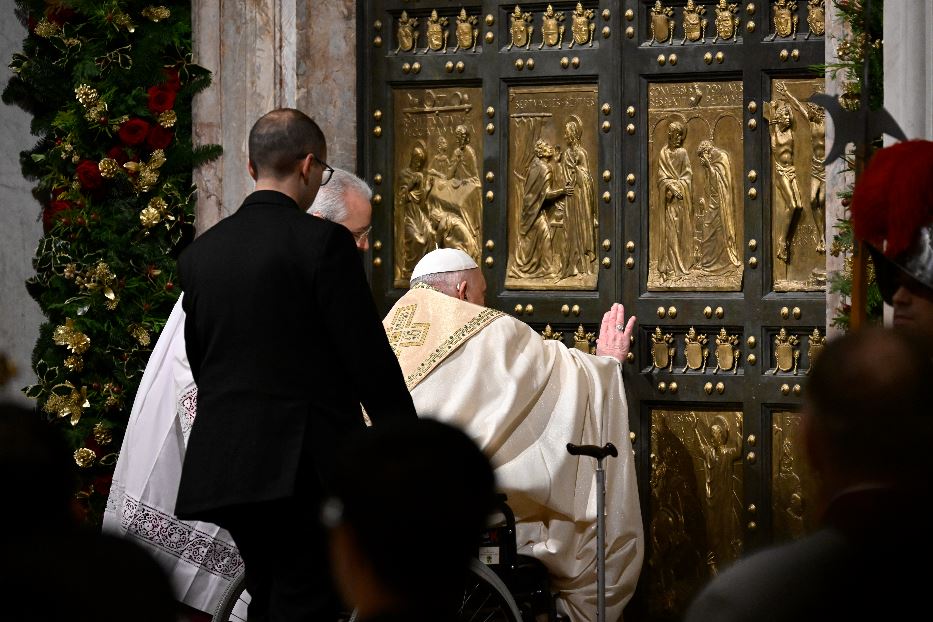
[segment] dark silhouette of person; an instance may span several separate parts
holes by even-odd
[[[429,418],[411,422],[368,429],[357,435],[341,450],[332,497],[324,506],[324,522],[331,527],[331,555],[334,578],[347,605],[356,609],[360,622],[431,621],[455,620],[457,608],[461,603],[470,558],[476,556],[479,537],[494,503],[494,476],[489,461],[471,439],[459,429]]]
[[[815,364],[805,394],[800,433],[806,453],[820,484],[821,528],[792,543],[756,553],[723,571],[700,593],[688,611],[685,621],[881,620],[911,619],[926,606],[930,572],[924,564],[933,550],[933,541],[920,522],[911,528],[913,522],[928,515],[931,498],[931,463],[928,450],[933,443],[933,410],[929,406],[928,386],[933,374],[933,362],[922,343],[899,332],[871,328],[830,341]]]
[[[71,504],[75,488],[69,449],[53,423],[43,421],[39,413],[15,404],[0,404],[0,472],[6,477],[3,509],[0,514],[0,618],[7,620],[101,622],[121,622],[127,620],[147,622],[175,622],[180,619],[168,579],[154,560],[138,546],[128,541],[99,533],[79,524]]]

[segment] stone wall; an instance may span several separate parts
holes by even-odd
[[[31,356],[43,317],[38,305],[26,292],[24,282],[32,273],[31,259],[42,233],[39,204],[31,195],[32,184],[22,177],[19,162],[19,152],[34,146],[35,138],[30,135],[30,116],[19,108],[0,104],[0,133],[3,137],[3,148],[0,152],[0,355],[6,355],[17,371],[6,386],[0,386],[0,401],[7,399],[26,402],[19,389],[35,381],[31,368]],[[5,5],[0,24],[0,88],[5,86],[11,75],[8,64],[12,54],[21,49],[25,31]]]

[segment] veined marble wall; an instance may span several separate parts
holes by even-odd
[[[219,143],[226,151],[220,159],[196,172],[195,179],[199,189],[198,230],[202,232],[235,210],[254,185],[247,173],[247,141],[249,129],[262,114],[276,107],[297,107],[316,120],[327,137],[329,165],[356,170],[356,3],[352,0],[246,0],[234,3],[217,0],[193,2],[194,61],[214,72],[214,84],[194,102],[195,140],[199,143]]]

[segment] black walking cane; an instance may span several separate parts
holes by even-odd
[[[618,457],[618,451],[612,443],[608,443],[602,447],[594,445],[576,445],[568,442],[567,449],[570,454],[576,456],[583,455],[597,459],[596,477],[598,490],[597,501],[597,622],[605,622],[605,494],[606,490],[605,483],[605,471],[603,467],[603,461],[607,456]]]

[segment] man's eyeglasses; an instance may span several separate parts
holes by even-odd
[[[372,229],[372,224],[365,229],[359,233],[351,232],[357,244],[362,243],[363,239],[364,241],[370,233]]]
[[[335,170],[324,161],[313,154],[309,154],[314,158],[315,162],[319,163],[323,169],[321,183],[320,185],[323,186],[329,182]],[[305,156],[302,156],[298,159],[304,159]]]
[[[323,169],[321,183],[322,186],[329,182],[335,170],[325,162],[315,157],[315,160],[319,162]]]

